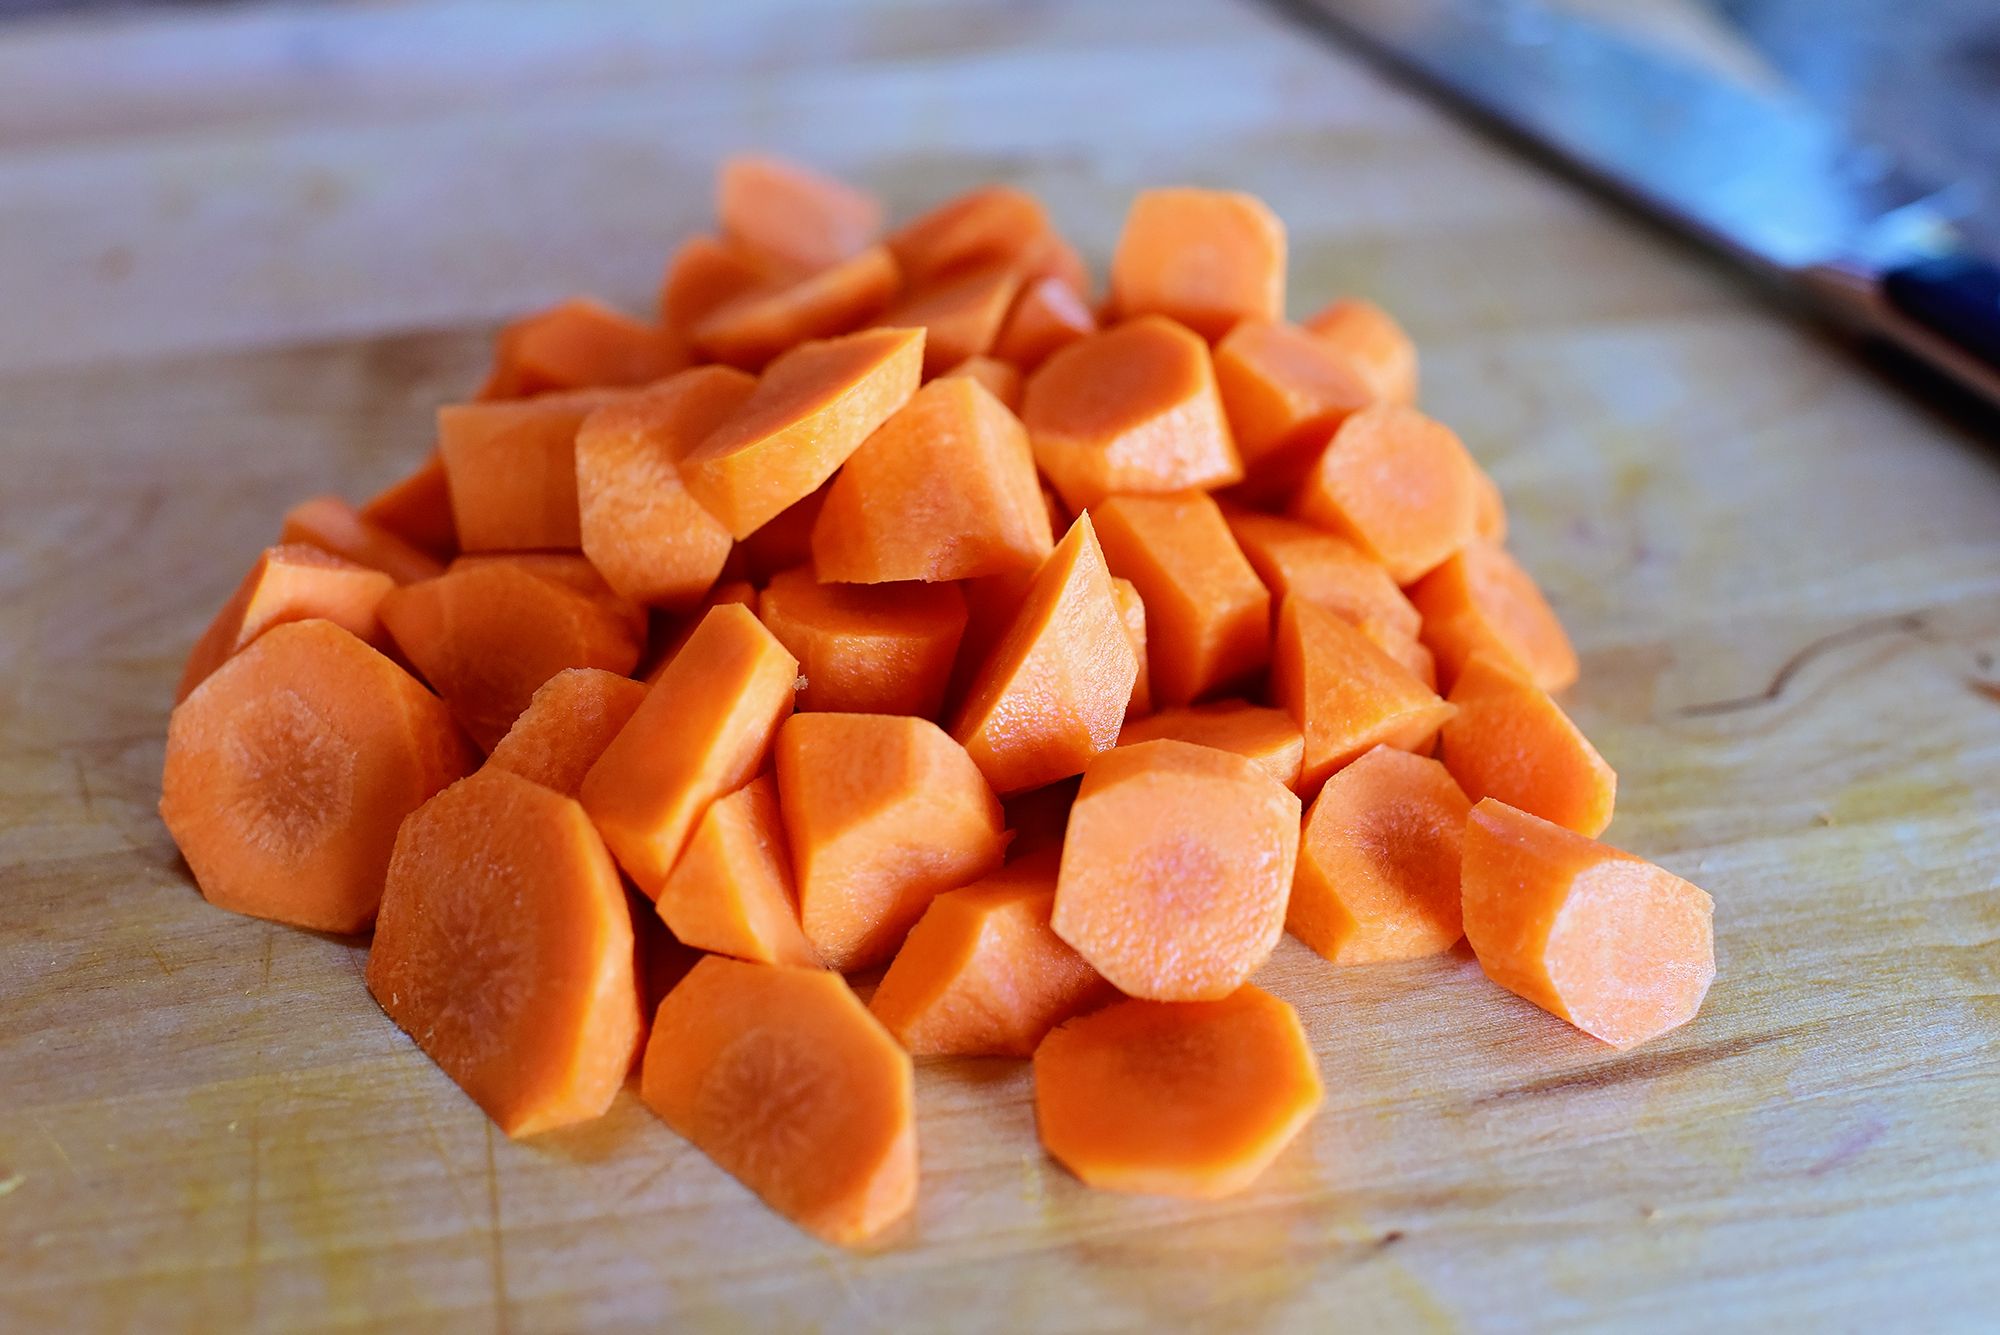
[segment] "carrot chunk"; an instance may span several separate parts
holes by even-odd
[[[1477,538],[1496,544],[1504,544],[1508,529],[1508,521],[1502,492],[1492,476],[1483,469],[1475,469],[1475,514],[1474,531]]]
[[[1243,320],[1215,346],[1213,361],[1219,393],[1248,479],[1244,487],[1265,498],[1288,494],[1311,464],[1312,456],[1342,421],[1377,398],[1370,385],[1334,348],[1300,327],[1264,320]]]
[[[469,770],[476,759],[441,703],[394,663],[331,621],[309,620],[274,627],[215,670],[171,713],[159,811],[205,897],[221,908],[318,930],[346,933],[362,931],[374,919],[397,828],[425,799]]]
[[[1238,700],[1225,700],[1203,705],[1170,708],[1126,723],[1118,739],[1121,747],[1164,737],[1237,754],[1253,763],[1289,788],[1297,788],[1305,745],[1301,729],[1288,713]]]
[[[1347,538],[1382,563],[1399,585],[1408,585],[1443,562],[1472,539],[1477,499],[1476,465],[1451,430],[1407,407],[1379,403],[1347,416],[1309,470],[1294,503],[1295,514],[1305,520]]]
[[[1054,229],[1041,202],[1013,186],[991,185],[975,188],[910,221],[888,238],[888,244],[909,281],[916,284],[974,267],[1003,264],[1033,278],[1058,277],[1080,292],[1088,282],[1080,260]]]
[[[1260,200],[1246,194],[1186,188],[1146,190],[1133,199],[1111,264],[1111,297],[1121,317],[1164,314],[1214,341],[1243,319],[1282,319],[1286,268],[1286,239],[1284,225]]]
[[[1357,629],[1381,650],[1432,691],[1436,692],[1439,685],[1435,659],[1428,647],[1415,634],[1405,631],[1402,627],[1379,618],[1368,618],[1354,623]]]
[[[844,971],[866,968],[888,959],[937,893],[969,883],[1000,865],[1006,842],[999,802],[963,748],[936,726],[923,719],[880,714],[796,714],[780,729],[776,746],[777,782],[797,880],[801,919],[806,937],[826,966]]]
[[[1054,545],[1026,433],[1016,417],[988,392],[968,379],[946,378],[924,386],[858,447],[832,482],[812,532],[812,559],[820,579],[856,583],[957,580],[1038,567]]]
[[[1270,596],[1237,545],[1215,501],[1203,492],[1185,492],[1171,495],[1113,497],[1092,510],[1109,570],[1135,584],[1146,609],[1151,694],[1158,705],[1179,706],[1252,676],[1268,661],[1271,619]]]
[[[1442,760],[1473,801],[1490,797],[1595,839],[1612,820],[1617,776],[1584,735],[1546,693],[1512,667],[1484,653],[1476,653],[1461,667],[1448,699],[1458,709],[1439,734]]]
[[[967,616],[964,599],[956,585],[913,583],[862,585],[819,583],[807,567],[776,575],[760,596],[759,615],[774,636],[798,659],[805,683],[796,702],[800,710],[914,715],[930,719],[940,711]]]
[[[876,321],[885,327],[925,327],[924,375],[934,376],[972,356],[986,353],[992,347],[1023,280],[1019,269],[1004,263],[975,268],[914,286]]]
[[[642,384],[681,369],[687,362],[685,348],[665,330],[639,321],[590,298],[574,298],[509,324],[498,337],[496,363],[477,397],[483,400],[519,399],[557,391]]]
[[[694,236],[674,253],[662,278],[658,304],[664,326],[685,337],[700,320],[726,304],[753,291],[774,288],[804,276],[798,269],[713,236]]]
[[[1156,316],[1137,319],[1072,343],[1050,355],[1027,381],[1022,414],[1039,465],[1071,510],[1081,510],[1112,494],[1169,492],[1217,487],[1241,480],[1243,467],[1228,432],[1207,347],[1187,328]]]
[[[364,518],[342,498],[328,495],[306,500],[291,508],[284,516],[279,540],[282,545],[305,544],[386,573],[400,585],[436,577],[444,567],[435,557],[376,523]]]
[[[1380,307],[1363,299],[1345,298],[1333,302],[1301,323],[1304,328],[1336,350],[1369,386],[1372,398],[1395,404],[1415,403],[1418,386],[1418,361],[1415,345],[1392,317]]]
[[[485,565],[503,564],[556,583],[588,597],[627,628],[635,642],[643,640],[649,629],[648,614],[644,608],[616,592],[585,556],[574,552],[493,552],[464,554],[453,559],[447,570],[460,570]]]
[[[710,611],[719,606],[734,605],[743,607],[753,615],[758,614],[760,597],[755,585],[746,580],[732,579],[719,582],[693,611],[683,618],[656,622],[657,633],[654,645],[649,651],[650,665],[643,676],[648,685],[655,683]]]
[[[660,1005],[643,1061],[641,1095],[647,1105],[673,1129],[784,1216],[824,1241],[851,1247],[866,1242],[909,1212],[916,1198],[918,1167],[911,1058],[865,1009],[839,974],[711,957],[700,960]]]
[[[1685,1023],[1696,1014],[1714,977],[1712,899],[1698,887],[1638,858],[1487,797],[1473,808],[1465,833],[1462,877],[1465,933],[1487,974],[1501,985],[1616,1048],[1629,1048]]]
[[[1411,959],[1448,951],[1463,935],[1459,883],[1460,849],[1471,804],[1437,760],[1379,746],[1332,775],[1313,803],[1306,819],[1287,914],[1286,928],[1312,949],[1337,965]]]
[[[977,382],[1011,413],[1019,414],[1023,385],[1022,373],[1011,364],[986,355],[974,355],[966,358],[945,372],[941,378],[967,378]]]
[[[462,549],[467,552],[578,548],[580,540],[576,444],[579,426],[596,410],[623,397],[624,391],[581,390],[522,400],[446,405],[437,411],[439,450],[448,479],[454,525]]]
[[[947,693],[947,711],[954,719],[965,702],[971,685],[986,664],[1027,599],[1041,566],[1010,570],[1002,574],[966,579],[959,584],[967,602],[967,623]]]
[[[192,648],[174,697],[176,705],[222,663],[276,625],[312,619],[328,620],[377,647],[385,640],[378,618],[379,602],[396,584],[386,573],[300,543],[267,548]]]
[[[579,796],[622,868],[649,897],[656,899],[698,818],[710,802],[747,784],[762,766],[776,730],[792,710],[798,663],[747,608],[722,604],[710,610],[649,689],[645,699],[585,776]]]
[[[680,460],[748,399],[756,386],[750,375],[723,366],[693,368],[639,392],[601,406],[582,420],[573,437],[581,548],[613,588],[634,601],[683,611],[697,603],[714,583],[731,551],[731,532],[688,494],[678,471]]]
[[[1195,1002],[1123,1001],[1053,1030],[1034,1057],[1036,1117],[1041,1141],[1050,1154],[1089,1186],[1106,1190],[1209,1199],[1226,1196],[1249,1186],[1309,1122],[1324,1097],[1316,1062],[1294,1008],[1252,985],[1221,999]]]
[[[887,249],[877,246],[805,277],[751,290],[712,310],[693,326],[690,339],[698,352],[746,370],[759,370],[797,342],[847,333],[867,323],[894,300],[901,280]]]
[[[448,482],[441,455],[433,450],[416,471],[383,489],[359,508],[360,517],[438,559],[448,559],[459,551],[451,508]]]
[[[1094,754],[1114,746],[1139,668],[1104,558],[1088,514],[1080,517],[1043,565],[1007,627],[974,676],[952,729],[997,793],[1006,796],[1082,772]]]
[[[569,797],[576,797],[586,773],[636,710],[647,690],[644,684],[598,668],[571,668],[558,672],[536,689],[528,704],[487,758],[491,767],[506,770]]]
[[[1126,995],[1157,1000],[1202,1000],[1222,997],[1237,988],[1269,957],[1282,931],[1300,832],[1300,799],[1264,769],[1237,754],[1163,738],[1120,747],[1091,760],[1069,819],[1052,922],[1053,930]]]
[[[1483,651],[1524,674],[1546,691],[1559,691],[1574,683],[1579,672],[1576,654],[1558,619],[1530,575],[1501,546],[1477,540],[1410,589],[1410,598],[1423,617],[1422,637],[1437,657],[1441,677],[1449,684],[1474,653]]]
[[[811,271],[837,264],[868,247],[882,228],[883,205],[871,194],[797,164],[768,156],[736,156],[724,162],[718,176],[717,216],[725,237],[735,244],[786,266]]]
[[[1097,320],[1075,287],[1060,277],[1044,277],[1027,284],[1020,291],[993,344],[992,355],[1016,366],[1023,373],[1033,372],[1050,354],[1099,330]]]
[[[657,902],[658,913],[677,939],[697,948],[759,962],[817,968],[820,963],[802,931],[792,871],[774,781],[767,773],[709,805],[663,886]]]
[[[771,364],[748,399],[680,462],[683,480],[690,494],[741,539],[824,483],[855,449],[915,393],[921,373],[923,331],[882,329],[800,344]]]
[[[1422,622],[1418,612],[1380,563],[1350,541],[1296,520],[1232,509],[1224,511],[1231,531],[1243,555],[1277,602],[1292,594],[1329,610],[1364,629],[1372,624],[1414,641]]]
[[[1152,713],[1153,706],[1148,659],[1147,615],[1143,598],[1132,581],[1113,576],[1112,582],[1115,599],[1138,667],[1126,712],[1127,721]]]

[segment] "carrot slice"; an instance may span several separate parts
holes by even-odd
[[[1461,667],[1449,698],[1459,711],[1441,728],[1441,759],[1473,801],[1491,797],[1595,839],[1612,820],[1617,776],[1585,736],[1545,692],[1511,666],[1483,653],[1477,653]]]
[[[467,552],[578,548],[580,538],[575,444],[579,427],[595,410],[622,397],[625,391],[590,389],[520,400],[446,405],[437,411],[439,450],[448,479],[454,524],[461,548]]]
[[[505,771],[485,770],[439,793],[410,816],[397,838],[364,979],[383,1009],[510,1136],[525,1136],[603,1115],[622,1086],[637,1052],[640,1024],[631,917],[616,869],[584,812],[573,799]]]
[[[938,895],[912,929],[871,998],[870,1010],[911,1054],[1029,1057],[1049,1030],[1078,1012],[1115,995],[1109,985],[1049,927],[1056,885],[1057,860],[1052,850],[1030,860],[1009,864],[976,883]]]
[[[1337,351],[1367,381],[1373,397],[1391,403],[1408,405],[1416,401],[1418,385],[1418,360],[1414,343],[1391,316],[1379,306],[1361,299],[1343,297],[1303,321],[1303,327]]]
[[[1021,372],[1009,363],[984,355],[975,355],[968,357],[943,373],[942,378],[968,378],[977,382],[1011,413],[1019,413],[1024,382]]]
[[[1169,708],[1145,718],[1128,721],[1118,738],[1120,747],[1165,738],[1216,748],[1245,758],[1291,789],[1298,786],[1305,742],[1300,728],[1288,713],[1238,700],[1225,700],[1203,705]]]
[[[1422,618],[1381,564],[1353,543],[1300,521],[1228,508],[1224,513],[1232,534],[1247,561],[1266,586],[1275,602],[1293,594],[1327,609],[1358,626],[1376,625],[1412,641],[1418,633]]]
[[[780,729],[776,746],[777,782],[796,875],[801,919],[806,937],[827,967],[851,972],[888,959],[938,892],[966,884],[999,866],[1006,844],[999,802],[964,749],[934,724],[922,719],[879,714],[796,714]]]
[[[1285,286],[1286,238],[1283,223],[1259,200],[1247,194],[1186,188],[1143,191],[1133,201],[1115,250],[1111,270],[1111,297],[1121,317],[1158,313],[1178,321],[1210,340],[1219,338],[1241,319],[1282,319]]]
[[[1215,501],[1202,492],[1187,492],[1161,496],[1122,496],[1109,499],[1092,510],[1107,564],[1115,576],[1132,580],[1146,608],[1151,693],[1156,704],[1179,706],[1252,676],[1268,661],[1271,619],[1270,596],[1237,545]]]
[[[1332,773],[1379,744],[1410,751],[1426,749],[1454,708],[1360,632],[1333,613],[1294,596],[1282,601],[1272,655],[1271,698],[1299,723],[1305,738],[1299,793],[1310,801]]]
[[[359,516],[436,558],[448,559],[458,552],[458,542],[451,509],[448,482],[441,455],[434,449],[416,471],[383,489],[359,508]]]
[[[710,611],[719,606],[732,605],[744,607],[754,616],[759,612],[759,593],[755,585],[746,580],[736,579],[719,582],[695,610],[677,621],[659,622],[660,632],[649,654],[651,665],[643,675],[648,685],[655,683]]]
[[[1098,331],[1096,318],[1075,287],[1060,277],[1043,277],[1022,287],[992,346],[993,355],[1016,366],[1023,373],[1031,372],[1055,351]]]
[[[668,329],[684,336],[704,317],[735,299],[756,290],[772,288],[805,276],[797,269],[714,236],[691,237],[673,255],[662,278],[659,300],[662,321]]]
[[[1475,514],[1474,531],[1476,537],[1498,545],[1504,543],[1509,528],[1503,495],[1497,483],[1484,469],[1475,469]]]
[[[1242,467],[1224,418],[1207,347],[1185,327],[1157,316],[1141,318],[1081,339],[1053,353],[1027,381],[1022,412],[1039,465],[1071,510],[1081,510],[1112,494],[1169,492],[1222,486],[1242,479]]]
[[[1252,985],[1222,999],[1197,1002],[1124,1001],[1070,1022],[1050,1033],[1034,1057],[1036,1117],[1041,1141],[1050,1154],[1089,1186],[1105,1190],[1209,1199],[1226,1196],[1249,1186],[1309,1122],[1324,1097],[1314,1057],[1293,1007]]]
[[[1714,976],[1712,900],[1704,891],[1652,864],[1487,797],[1473,808],[1464,839],[1463,900],[1465,933],[1489,978],[1614,1047],[1629,1048],[1685,1023],[1696,1014]]]
[[[700,961],[661,1004],[643,1062],[641,1096],[659,1117],[778,1212],[825,1241],[848,1246],[862,1244],[908,1213],[915,1201],[918,1173],[911,1059],[863,1006],[839,975],[819,970],[780,967],[710,956]]]
[[[453,559],[447,570],[460,570],[484,565],[505,564],[586,595],[625,626],[635,642],[642,641],[649,630],[649,618],[645,609],[614,590],[586,557],[577,552],[493,552],[464,554]]]
[[[808,564],[812,558],[812,535],[832,485],[830,481],[787,507],[737,544],[726,572],[763,584],[779,573]]]
[[[903,583],[874,585],[820,584],[808,567],[776,575],[760,596],[759,615],[774,636],[798,659],[805,683],[796,703],[801,710],[915,715],[929,719],[940,711],[967,616],[963,595],[954,584]]]
[[[969,379],[945,378],[924,386],[856,449],[831,484],[812,531],[811,555],[820,579],[867,584],[901,580],[944,581],[1036,568],[1054,547],[1026,433],[1018,420],[997,399]]]
[[[918,283],[974,267],[1003,263],[1033,278],[1058,277],[1080,292],[1088,283],[1081,261],[1054,229],[1041,202],[1028,193],[1009,186],[991,185],[973,189],[910,221],[887,239],[909,282]]]
[[[877,246],[803,278],[750,291],[722,305],[700,319],[691,330],[692,344],[703,354],[747,370],[758,370],[799,341],[844,334],[867,323],[892,303],[902,282],[887,249]]]
[[[1439,684],[1435,658],[1429,649],[1416,635],[1405,630],[1399,625],[1370,617],[1354,623],[1361,633],[1430,690],[1436,693]]]
[[[496,363],[477,396],[481,400],[509,400],[566,390],[637,385],[669,374],[686,366],[686,350],[666,330],[640,322],[593,299],[578,297],[510,323],[498,337]]]
[[[1243,320],[1214,347],[1214,366],[1219,393],[1246,471],[1245,489],[1265,499],[1288,494],[1311,464],[1313,455],[1342,421],[1377,398],[1371,385],[1332,346],[1302,328],[1266,320]]]
[[[774,361],[751,396],[680,463],[687,491],[740,540],[821,485],[918,387],[922,357],[923,331],[882,329],[801,344]]]
[[[1300,832],[1300,799],[1264,769],[1238,755],[1182,741],[1162,739],[1118,747],[1091,760],[1069,818],[1052,923],[1054,931],[1126,995],[1157,1000],[1202,1000],[1223,997],[1238,987],[1269,957],[1282,931]]]
[[[396,584],[387,574],[300,543],[267,548],[192,648],[174,697],[176,705],[221,664],[275,625],[312,619],[325,619],[379,647],[384,640],[378,616],[379,602]]]
[[[883,205],[871,194],[797,164],[767,156],[739,156],[726,160],[719,171],[717,209],[721,230],[731,242],[786,266],[811,271],[834,265],[866,248],[881,230]]]
[[[1022,273],[1011,264],[999,263],[968,270],[912,287],[904,296],[881,315],[877,323],[888,327],[925,327],[924,375],[934,376],[972,356],[986,353],[992,346],[1022,284]]]
[[[436,558],[374,522],[364,518],[342,498],[329,495],[303,501],[285,513],[279,540],[282,545],[304,544],[384,572],[401,585],[436,577],[444,568]]]
[[[1476,540],[1413,587],[1409,596],[1423,617],[1423,639],[1436,656],[1443,680],[1452,681],[1474,653],[1483,651],[1524,674],[1546,691],[1560,691],[1576,681],[1579,662],[1559,620],[1529,574],[1502,547]]]
[[[1380,561],[1399,584],[1408,585],[1443,562],[1472,539],[1477,499],[1476,465],[1451,430],[1407,407],[1379,403],[1347,416],[1309,470],[1293,505],[1300,518],[1347,538]]]
[[[684,611],[699,601],[718,577],[733,545],[728,529],[689,495],[678,472],[679,461],[749,398],[757,382],[748,374],[724,367],[693,368],[647,389],[599,407],[582,420],[573,437],[580,546],[613,589],[636,601]]]
[[[974,676],[952,730],[997,792],[1007,796],[1082,772],[1094,754],[1114,746],[1139,667],[1089,515],[1081,515],[1041,568],[1007,628]]]
[[[1127,721],[1152,713],[1153,706],[1148,659],[1147,615],[1143,598],[1132,581],[1113,576],[1112,583],[1116,602],[1137,663],[1137,672],[1126,712]]]
[[[396,831],[406,815],[470,768],[476,759],[441,703],[394,663],[330,621],[310,620],[276,626],[215,670],[173,711],[169,723],[159,812],[206,898],[221,908],[318,930],[346,933],[363,931],[374,918]]]
[[[648,691],[645,699],[585,776],[579,797],[621,866],[647,896],[657,898],[694,825],[710,802],[745,785],[759,771],[780,723],[792,711],[798,663],[747,608],[724,604],[709,611]]]
[[[586,773],[635,711],[647,691],[644,684],[598,668],[570,668],[557,673],[535,691],[528,705],[487,757],[490,767],[506,770],[566,796],[576,797]]]
[[[1314,801],[1305,822],[1286,924],[1293,935],[1334,964],[1351,964],[1419,958],[1448,951],[1463,935],[1459,884],[1460,848],[1471,803],[1438,761],[1386,747],[1376,747],[1332,776]]]
[[[1039,565],[1032,569],[1015,569],[1002,574],[966,579],[959,584],[967,602],[967,623],[947,693],[947,712],[955,719],[965,702],[971,686],[987,663],[1027,599],[1040,569]]]
[[[711,803],[663,886],[657,902],[658,913],[679,940],[697,948],[766,963],[818,968],[819,962],[801,928],[796,893],[774,780],[767,774]]]

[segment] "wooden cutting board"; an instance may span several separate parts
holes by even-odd
[[[434,3],[258,8],[0,27],[0,1094],[0,1329],[35,1330],[774,1328],[1367,1327],[1979,1327],[2000,1296],[2000,466],[1993,439],[1958,425],[1767,308],[1683,245],[1532,170],[1262,10],[1215,0],[944,6],[901,0],[564,6]],[[474,384],[495,319],[581,288],[643,309],[670,242],[705,224],[712,164],[751,144],[798,154],[881,189],[902,211],[988,177],[1035,188],[1099,265],[1135,187],[1181,181],[1255,190],[1290,223],[1297,309],[1350,290],[1385,301],[1421,339],[1427,405],[1459,429],[1507,490],[1517,551],[1551,590],[1585,657],[1572,708],[1622,776],[1614,839],[1714,892],[1721,976],[1694,1025],[1619,1056],[1486,983],[1469,956],[1337,972],[1288,942],[1261,978],[1304,1012],[1330,1092],[1318,1121],[1251,1192],[1211,1206],[1088,1193],[1037,1152],[1026,1069],[1001,1061],[925,1064],[919,1078],[924,1193],[913,1222],[879,1255],[844,1255],[801,1237],[625,1097],[599,1124],[510,1144],[382,1017],[359,983],[362,946],[219,913],[198,898],[153,812],[166,710],[183,652],[292,500],[327,489],[364,496],[420,457],[434,407]]]

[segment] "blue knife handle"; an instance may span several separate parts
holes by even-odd
[[[2000,371],[2000,267],[1974,257],[1953,255],[1919,261],[1888,272],[1881,281],[1881,290],[1887,302],[1906,317],[1922,325],[1990,366]]]

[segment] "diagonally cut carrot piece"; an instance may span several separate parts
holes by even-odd
[[[571,668],[557,673],[536,690],[527,706],[488,756],[488,766],[508,771],[569,797],[576,796],[586,773],[636,710],[647,690],[643,683],[597,668]]]
[[[1476,516],[1477,468],[1455,434],[1441,424],[1407,407],[1378,403],[1347,416],[1309,470],[1292,507],[1299,518],[1347,538],[1380,561],[1399,585],[1408,585],[1439,565],[1472,539]]]
[[[1423,616],[1423,639],[1436,655],[1441,677],[1449,684],[1473,654],[1483,651],[1521,672],[1547,691],[1559,691],[1574,683],[1578,674],[1577,657],[1563,627],[1532,578],[1502,547],[1477,540],[1428,575],[1410,590],[1411,600]]]
[[[1169,708],[1146,717],[1128,721],[1118,738],[1120,747],[1165,737],[1230,752],[1253,762],[1287,787],[1297,789],[1303,759],[1304,739],[1298,724],[1283,710],[1268,708],[1240,700],[1225,700],[1202,705]]]
[[[1023,286],[991,348],[994,356],[1016,365],[1023,373],[1034,371],[1051,353],[1097,331],[1097,320],[1077,289],[1060,277],[1043,277]]]
[[[311,619],[326,619],[379,648],[385,639],[378,617],[379,602],[396,584],[387,574],[300,543],[267,548],[193,647],[174,697],[176,705],[227,659],[275,625]]]
[[[1282,319],[1285,286],[1286,242],[1284,225],[1261,201],[1247,194],[1186,188],[1145,190],[1134,199],[1115,250],[1111,270],[1112,301],[1122,317],[1164,314],[1214,341],[1242,319]]]
[[[975,267],[1003,263],[1032,278],[1057,277],[1081,292],[1088,281],[1080,260],[1055,231],[1041,202],[1019,188],[988,184],[955,197],[902,226],[887,241],[910,282],[919,283]]]
[[[1224,514],[1243,555],[1277,601],[1294,594],[1334,612],[1358,627],[1376,626],[1410,640],[1418,634],[1422,618],[1381,564],[1350,541],[1296,520],[1232,509]]]
[[[496,363],[476,398],[484,400],[519,399],[557,391],[642,384],[681,369],[686,363],[686,349],[664,329],[642,323],[593,299],[578,297],[513,322],[498,336]]]
[[[1011,364],[986,355],[974,355],[966,358],[943,373],[941,379],[966,378],[977,382],[1011,413],[1018,414],[1022,400],[1023,380],[1022,373]]]
[[[509,565],[587,596],[627,628],[632,639],[639,642],[648,634],[649,625],[648,614],[644,608],[623,597],[610,587],[587,558],[576,552],[533,551],[476,553],[460,555],[451,562],[447,570],[459,570],[485,565]]]
[[[1287,495],[1310,465],[1314,453],[1345,418],[1375,400],[1374,390],[1336,350],[1304,329],[1272,321],[1243,320],[1214,347],[1214,365],[1219,392],[1248,478],[1243,489],[1265,498]]]
[[[730,301],[756,290],[773,288],[805,276],[801,270],[716,237],[697,235],[686,241],[671,258],[661,281],[659,304],[662,322],[671,331],[685,338],[700,320]]]
[[[1612,819],[1617,775],[1578,728],[1544,691],[1508,664],[1480,651],[1461,667],[1449,698],[1458,711],[1440,731],[1442,761],[1474,802],[1489,796],[1595,839]]]
[[[386,573],[400,585],[437,577],[445,568],[437,558],[363,516],[340,497],[328,495],[305,500],[285,512],[279,543],[308,545]]]
[[[865,249],[882,229],[883,207],[873,195],[800,165],[774,157],[745,155],[725,160],[718,175],[717,214],[724,235],[733,243],[782,265],[813,272],[835,264]]]
[[[1143,598],[1132,581],[1114,576],[1112,580],[1115,599],[1137,663],[1137,671],[1125,716],[1128,721],[1152,713],[1153,705],[1148,664],[1148,644],[1147,617]]]
[[[820,584],[808,567],[776,575],[759,597],[759,615],[774,636],[798,659],[804,681],[797,703],[800,710],[897,714],[931,718],[940,711],[967,616],[963,597],[955,583],[906,583],[866,585]]]
[[[877,320],[878,325],[926,328],[924,375],[935,376],[971,356],[984,354],[992,347],[1023,280],[1020,271],[1011,264],[997,263],[967,270],[911,288]]]
[[[359,516],[436,558],[448,559],[458,552],[458,543],[452,515],[448,483],[441,456],[434,449],[416,471],[383,489],[359,508]]]
[[[1334,349],[1369,382],[1373,397],[1395,404],[1414,404],[1418,394],[1418,360],[1414,343],[1389,314],[1371,302],[1354,298],[1338,299],[1302,322],[1303,326]]]
[[[650,663],[642,677],[649,685],[655,683],[710,611],[718,606],[731,605],[742,606],[755,616],[759,610],[759,592],[754,584],[744,579],[725,579],[714,586],[700,604],[682,619],[660,618],[654,624],[655,635],[648,653]]]
[[[748,370],[757,370],[800,341],[843,334],[866,324],[893,301],[901,280],[887,249],[877,246],[803,278],[754,289],[715,308],[693,325],[690,336],[695,349],[711,358]]]
[[[768,773],[710,804],[662,888],[657,903],[658,913],[677,939],[699,949],[772,964],[818,967],[819,961],[801,929],[796,892],[774,779]]]
[[[597,409],[624,396],[625,391],[597,389],[547,395],[525,400],[446,405],[437,411],[439,449],[448,480],[455,531],[463,551],[575,550],[579,544],[576,443],[579,426]]]

